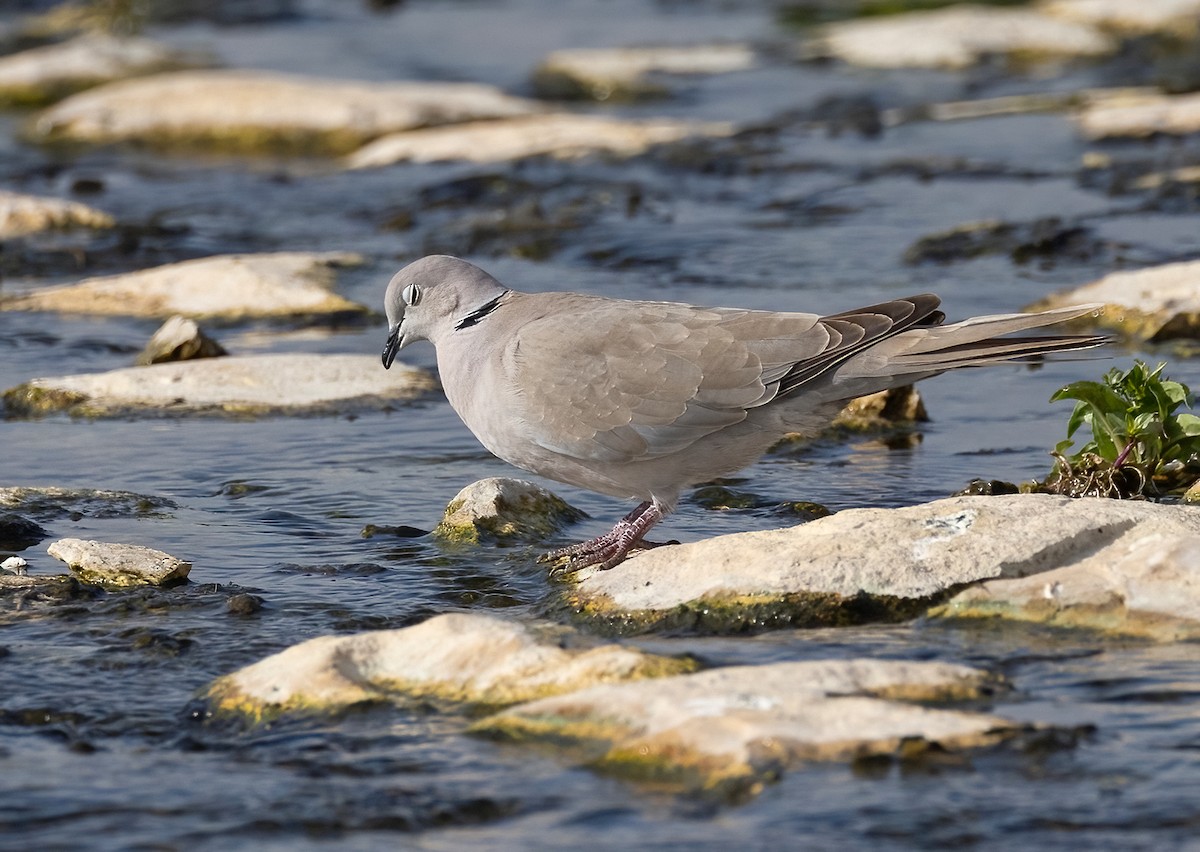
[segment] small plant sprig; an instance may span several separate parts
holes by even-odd
[[[1052,451],[1057,463],[1044,485],[1050,492],[1078,496],[1103,496],[1121,498],[1155,497],[1188,488],[1200,475],[1200,416],[1177,409],[1194,406],[1188,386],[1162,377],[1164,363],[1151,370],[1139,360],[1128,370],[1111,369],[1100,382],[1082,380],[1063,387],[1051,397],[1051,402],[1066,399],[1077,400],[1067,427],[1067,438]],[[1085,424],[1091,431],[1091,440],[1069,456],[1066,451],[1074,445],[1073,436]]]

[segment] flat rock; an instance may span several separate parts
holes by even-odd
[[[1157,343],[1178,339],[1195,339],[1200,337],[1200,261],[1186,261],[1127,271],[1113,272],[1094,282],[1074,289],[1054,294],[1027,309],[1038,310],[1074,304],[1097,303],[1104,305],[1094,316],[1088,318],[1089,324],[1116,331],[1129,338]]]
[[[167,146],[203,146],[229,149],[305,153],[345,153],[387,133],[438,124],[528,114],[540,109],[532,102],[507,95],[485,84],[436,82],[373,82],[332,79],[247,70],[179,71],[113,83],[72,96],[42,114],[33,131],[36,140],[99,143],[130,141]]]
[[[377,355],[284,353],[238,356],[167,363],[119,369],[110,372],[35,379],[4,392],[3,399],[9,414],[32,416],[58,411],[85,417],[127,416],[133,414],[229,414],[236,415],[340,413],[368,408],[378,409],[424,396],[439,387],[434,377],[424,370],[397,365],[388,371],[381,370]]]
[[[933,11],[922,11],[850,20],[827,25],[805,52],[817,55],[829,55],[855,65],[885,68],[966,68],[990,54],[1031,57],[1102,56],[1115,51],[1116,41],[1090,25],[1043,14],[1034,9],[964,5]]]
[[[1195,35],[1200,24],[1200,0],[1139,0],[1135,3],[1128,0],[1045,0],[1037,6],[1043,12],[1070,20],[1098,26],[1126,34],[1171,33],[1186,37]]]
[[[16,510],[39,520],[54,520],[70,516],[101,518],[128,517],[163,517],[168,515],[168,510],[177,508],[177,504],[168,498],[114,490],[53,487],[14,486],[0,488],[0,508]]]
[[[599,153],[622,157],[633,157],[656,145],[679,141],[686,138],[728,136],[733,132],[732,125],[663,119],[645,120],[626,120],[610,117],[559,113],[466,123],[391,134],[371,142],[346,158],[346,165],[353,169],[376,167],[407,161],[417,163],[453,160],[477,162],[500,162],[535,156],[547,155],[562,159],[571,159]]]
[[[571,606],[584,617],[632,631],[676,625],[728,633],[771,626],[798,626],[899,619],[916,616],[961,586],[986,580],[1040,575],[1103,553],[1117,554],[1130,534],[1158,534],[1170,539],[1200,534],[1200,513],[1190,507],[1030,494],[986,497],[957,497],[899,509],[852,509],[787,529],[720,536],[693,543],[641,551],[610,571],[585,570],[577,573],[578,584],[566,595]]]
[[[433,531],[435,536],[444,540],[472,543],[488,540],[510,541],[517,540],[541,540],[567,525],[584,517],[584,513],[568,504],[556,495],[532,482],[509,478],[488,478],[476,482],[461,490],[448,504],[442,519]]]
[[[165,46],[142,38],[128,37],[121,38],[94,32],[63,42],[0,57],[0,103],[14,105],[42,105],[89,87],[128,77],[162,71],[195,63],[194,59],[182,55]]]
[[[372,631],[346,636],[325,636],[303,642],[215,681],[206,693],[213,710],[259,720],[290,712],[331,712],[359,702],[428,699],[488,705],[503,705],[580,689],[594,684],[676,674],[694,669],[692,661],[649,655],[632,648],[611,644],[587,647],[578,642],[565,644],[563,628],[536,629],[483,614],[449,613],[403,629]]]
[[[755,792],[785,769],[804,761],[845,760],[880,756],[913,757],[929,747],[958,750],[990,745],[1018,732],[1021,726],[989,714],[925,707],[907,702],[960,700],[989,695],[997,682],[983,671],[947,663],[849,659],[739,666],[634,683],[608,684],[516,706],[474,724],[474,732],[517,741],[544,741],[574,750],[583,761],[607,771],[688,789],[739,795]]]
[[[0,239],[24,236],[42,231],[78,227],[104,229],[114,227],[115,221],[109,214],[80,203],[56,198],[37,196],[0,190]]]
[[[756,55],[752,48],[744,44],[714,44],[710,45],[570,49],[551,52],[535,70],[533,80],[535,90],[543,97],[560,98],[584,98],[602,101],[613,99],[632,99],[666,94],[666,89],[653,75],[712,75],[748,69],[756,65]]]
[[[86,583],[121,587],[141,585],[167,586],[185,581],[191,569],[191,564],[158,550],[142,546],[67,538],[52,543],[47,549],[49,555],[66,563],[72,572]]]
[[[224,356],[229,353],[216,341],[210,337],[192,320],[176,314],[167,320],[154,334],[136,360],[135,364],[142,365]]]
[[[1145,138],[1156,134],[1185,135],[1200,132],[1200,93],[1176,95],[1142,95],[1108,100],[1085,107],[1076,115],[1076,123],[1083,136],[1090,140],[1113,138]]]
[[[0,297],[0,309],[54,311],[98,315],[116,315],[166,318],[176,314],[194,318],[217,318],[228,321],[250,318],[289,318],[370,313],[366,307],[338,296],[330,290],[337,268],[361,263],[361,257],[351,253],[282,252],[276,253],[222,255],[197,259],[116,275],[86,279],[78,283],[48,287]]]

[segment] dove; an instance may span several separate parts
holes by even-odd
[[[1080,335],[1004,336],[1080,317],[1098,306],[1084,305],[1028,314],[981,316],[945,325],[938,296],[923,294],[829,315],[698,306],[662,301],[631,301],[573,292],[524,293],[507,287],[480,268],[456,257],[437,255],[418,259],[397,272],[387,286],[384,303],[389,328],[381,362],[388,369],[401,348],[421,339],[433,343],[443,388],[451,406],[484,447],[502,460],[546,478],[640,504],[603,536],[547,554],[558,570],[609,569],[621,563],[656,523],[674,508],[683,488],[743,469],[788,433],[817,434],[852,398],[908,384],[956,368],[981,366],[1102,345],[1104,337]]]

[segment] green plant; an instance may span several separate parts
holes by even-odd
[[[1051,402],[1070,398],[1077,401],[1068,423],[1067,438],[1054,448],[1055,468],[1043,485],[1050,491],[1077,496],[1140,497],[1157,496],[1189,487],[1200,473],[1200,416],[1177,409],[1194,405],[1188,386],[1161,376],[1165,363],[1151,370],[1138,359],[1129,370],[1110,369],[1101,382],[1079,381],[1063,387],[1051,397]],[[1067,450],[1074,445],[1073,437],[1085,424],[1090,430],[1092,439],[1068,457]]]

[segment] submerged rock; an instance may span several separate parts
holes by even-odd
[[[506,541],[518,540],[535,541],[543,539],[563,527],[584,517],[584,513],[568,504],[556,495],[532,482],[508,478],[489,478],[475,482],[462,490],[448,504],[442,519],[433,531],[434,536],[446,540],[473,543],[488,539]]]
[[[3,400],[10,415],[36,416],[57,411],[84,417],[126,416],[132,414],[187,414],[208,413],[241,415],[338,413],[369,408],[377,409],[424,396],[439,386],[428,372],[398,364],[388,371],[381,370],[376,355],[290,353],[227,357],[157,364],[98,373],[35,379],[4,392]]]
[[[1025,223],[1015,223],[993,220],[967,223],[948,230],[922,237],[906,250],[904,258],[906,263],[915,264],[927,262],[945,263],[956,262],[996,253],[1008,254],[1015,263],[1024,263],[1036,257],[1090,257],[1097,252],[1096,240],[1086,227],[1064,223],[1059,217],[1051,216]]]
[[[404,161],[419,163],[452,160],[492,163],[542,155],[568,159],[599,153],[623,157],[636,156],[653,146],[692,137],[729,136],[733,131],[732,125],[722,123],[705,123],[666,119],[644,120],[626,120],[610,117],[559,113],[475,122],[391,134],[373,141],[349,156],[346,161],[349,168],[356,169],[384,166]]]
[[[63,42],[0,57],[0,104],[19,105],[39,105],[51,102],[83,89],[124,78],[197,64],[195,57],[186,57],[165,46],[142,38],[126,37],[122,38],[100,33],[92,33]]]
[[[154,585],[159,586],[173,585],[186,580],[191,569],[191,564],[158,550],[140,546],[67,538],[52,543],[47,549],[49,555],[66,563],[72,572],[85,582],[99,585],[116,586]]]
[[[13,513],[0,514],[0,550],[18,551],[26,549],[38,543],[51,535],[47,531],[34,521]],[[0,567],[7,567],[7,563]]]
[[[209,337],[193,320],[176,315],[166,321],[153,335],[142,352],[138,355],[135,364],[142,365],[225,356],[229,353],[216,341]]]
[[[0,487],[0,507],[17,510],[39,520],[55,520],[66,517],[74,518],[161,517],[168,515],[167,510],[177,508],[177,504],[168,498],[114,490],[16,486],[12,487]]]
[[[921,11],[843,21],[826,26],[806,51],[811,55],[829,55],[855,65],[886,68],[922,67],[927,68],[966,68],[990,54],[1027,57],[1101,56],[1114,52],[1117,42],[1092,26],[1058,18],[1027,8],[1000,8],[964,4],[933,11]]]
[[[1106,101],[1086,107],[1077,115],[1076,122],[1082,134],[1089,140],[1126,137],[1139,138],[1160,134],[1180,136],[1200,132],[1200,93],[1177,95],[1144,95]]]
[[[558,50],[550,53],[534,71],[533,86],[540,96],[550,98],[609,100],[634,99],[667,94],[666,88],[652,77],[656,74],[710,75],[744,70],[754,66],[756,59],[754,50],[745,44],[706,45]]]
[[[1200,512],[1184,507],[1099,499],[1073,499],[1043,494],[987,497],[957,497],[899,509],[852,509],[787,529],[726,535],[693,543],[642,551],[611,571],[584,569],[567,597],[571,606],[585,618],[633,631],[666,626],[686,626],[710,631],[735,632],[774,626],[809,626],[911,618],[963,585],[989,580],[1040,575],[1105,553],[1111,560],[1131,535],[1161,535],[1165,541],[1200,534]]]
[[[0,189],[0,239],[18,237],[47,230],[78,227],[101,229],[112,228],[115,224],[113,217],[104,212],[80,203],[61,199],[23,194]]]
[[[695,668],[691,661],[650,655],[631,648],[611,644],[592,647],[564,646],[562,629],[539,630],[490,616],[452,612],[403,629],[372,631],[346,636],[322,636],[299,644],[215,681],[205,695],[215,712],[240,715],[256,721],[291,712],[332,712],[361,702],[421,699],[499,706],[575,690],[596,684],[681,673]]]
[[[340,252],[283,252],[275,253],[222,255],[181,262],[122,274],[87,279],[75,284],[55,286],[0,297],[0,309],[56,311],[84,314],[165,317],[177,314],[191,317],[230,320],[250,318],[288,318],[369,313],[366,307],[340,297],[330,290],[337,268],[362,263],[360,255]]]
[[[226,149],[302,153],[346,153],[383,134],[438,124],[528,114],[539,109],[532,102],[504,94],[497,88],[482,84],[435,82],[374,82],[343,80],[246,70],[176,72],[110,84],[73,96],[45,112],[36,123],[35,138],[45,142],[65,141],[95,143],[131,141],[164,146],[202,146]]]
[[[848,659],[738,666],[636,683],[609,684],[523,704],[477,722],[473,731],[510,740],[542,742],[571,749],[588,764],[608,771],[677,788],[739,796],[756,792],[783,770],[812,760],[845,760],[879,756],[911,759],[927,749],[960,750],[991,745],[1020,731],[1022,725],[983,713],[923,707],[909,702],[972,699],[991,694],[997,681],[981,670],[946,663]]]
[[[1104,305],[1088,322],[1118,332],[1133,339],[1159,343],[1177,339],[1200,339],[1200,261],[1185,261],[1135,270],[1114,272],[1090,284],[1055,294],[1030,306],[1027,310],[1038,310],[1075,304],[1098,303]]]

